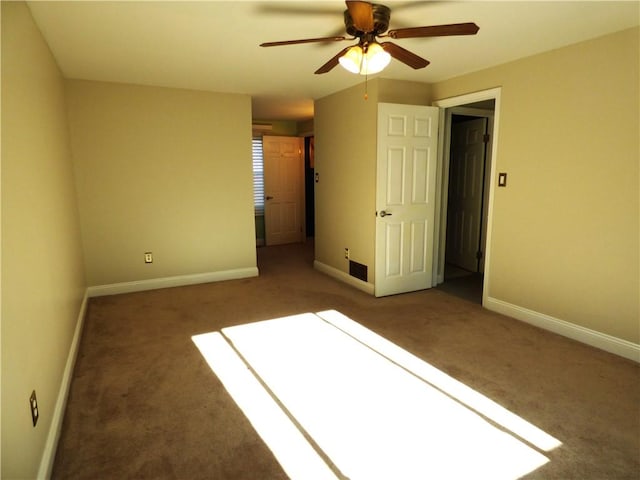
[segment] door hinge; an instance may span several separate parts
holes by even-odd
[[[490,134],[484,134],[483,138],[483,142],[485,143],[489,143],[490,138]]]
[[[476,259],[479,260],[483,258],[483,252],[479,250],[479,251],[476,252]]]

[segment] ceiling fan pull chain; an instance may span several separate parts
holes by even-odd
[[[359,71],[362,72],[363,66],[365,62],[365,59],[367,51],[367,46],[366,44],[362,50],[362,55],[360,60],[360,64]],[[365,71],[365,90],[364,99],[368,101],[368,66],[367,64]]]
[[[368,100],[368,74],[365,74],[365,89],[364,100]]]

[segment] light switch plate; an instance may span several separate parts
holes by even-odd
[[[506,187],[507,183],[507,173],[502,172],[498,174],[498,186],[501,187]]]
[[[30,408],[32,417],[32,421],[34,428],[36,425],[39,417],[39,413],[36,395],[36,393],[34,389],[29,399]]]

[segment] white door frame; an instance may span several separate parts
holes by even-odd
[[[448,159],[450,143],[451,113],[447,114],[447,109],[487,100],[495,100],[493,123],[493,133],[491,137],[491,147],[490,166],[491,176],[489,184],[489,200],[487,212],[486,250],[484,254],[484,273],[482,303],[483,307],[488,297],[491,262],[491,237],[492,231],[494,195],[497,175],[496,170],[496,163],[498,155],[498,144],[500,113],[500,106],[501,86],[491,89],[458,96],[435,101],[433,105],[440,108],[440,124],[444,128],[440,128],[439,137],[436,201],[436,208],[434,254],[433,276],[440,284],[444,279],[444,259],[446,235],[447,203],[446,199],[448,176]]]

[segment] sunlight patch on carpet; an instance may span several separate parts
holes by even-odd
[[[319,317],[325,320],[423,380],[436,387],[458,401],[505,428],[542,451],[548,452],[560,446],[562,442],[488,398],[396,345],[366,328],[337,311],[331,310],[317,313]]]
[[[278,405],[263,387],[220,333],[216,332],[191,337],[209,365],[261,437],[269,447],[285,471],[292,479],[335,480],[336,477]]]
[[[557,440],[497,404],[338,312],[328,311],[315,314],[309,313],[226,328],[222,332],[193,336],[194,341],[216,374],[292,479],[337,478],[359,479],[464,478],[517,479],[550,461],[539,450],[547,451],[560,445]],[[304,472],[305,465],[313,465],[312,473]],[[281,430],[287,439],[274,439]]]

